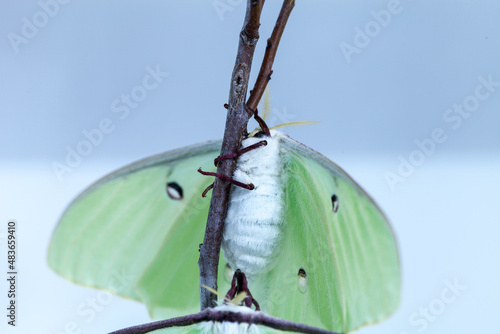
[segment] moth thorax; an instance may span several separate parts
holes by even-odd
[[[238,158],[236,169],[233,178],[241,182],[254,183],[255,189],[249,190],[236,186],[232,186],[227,216],[225,222],[222,246],[224,252],[224,256],[232,268],[242,270],[250,279],[254,276],[270,270],[277,255],[283,229],[282,214],[283,191],[281,178],[282,166],[280,155],[279,139],[267,137],[255,138],[251,137],[243,141],[242,148],[249,146],[262,140],[267,140],[267,145],[245,153]]]

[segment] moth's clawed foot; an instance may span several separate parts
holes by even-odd
[[[267,146],[267,142],[265,139],[254,144],[244,148],[238,151],[239,152],[232,153],[217,157],[214,161],[215,166],[217,167],[219,162],[223,160],[229,159],[236,158],[240,156],[245,153],[263,146]]]
[[[259,116],[258,114],[258,110],[256,108],[254,112],[253,110],[253,114],[255,119],[258,123],[260,127],[266,136],[270,137],[271,136],[269,127],[268,126],[264,120],[264,119]]]
[[[226,295],[226,299],[231,300],[235,299],[240,293],[245,293],[245,297],[242,302],[245,306],[249,307],[253,304],[258,312],[260,307],[257,301],[253,298],[251,293],[248,287],[248,283],[245,274],[239,269],[237,269],[234,274],[231,284],[231,288],[229,290]]]
[[[248,190],[253,190],[255,187],[253,183],[248,183],[248,184],[240,182],[226,175],[221,174],[212,172],[208,172],[204,171],[200,168],[199,167],[198,172],[201,174],[207,176],[214,176],[220,179],[231,183],[232,184]],[[205,196],[206,195],[206,191],[211,190],[209,189],[213,186],[209,186],[204,192]]]
[[[261,140],[238,151],[220,156],[214,159],[214,165],[218,167],[219,162],[223,160],[236,158],[248,152],[267,145],[269,141],[265,140]],[[253,190],[255,187],[253,183],[243,183],[236,180],[226,175],[218,173],[212,172],[206,172],[200,169],[199,167],[198,172],[207,176],[214,176],[222,180],[229,182],[234,185],[248,190]],[[270,137],[270,131],[267,125],[263,119],[258,115],[257,108],[255,111],[247,109],[252,112],[254,117],[259,124],[261,128],[265,135]],[[214,187],[213,183],[202,192],[202,197],[206,197],[207,193]]]
[[[202,197],[205,198],[209,190],[210,192],[211,188],[212,190],[214,186],[214,183],[212,183],[206,188],[205,189],[202,194]]]

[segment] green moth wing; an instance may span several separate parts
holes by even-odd
[[[144,302],[152,314],[159,308],[171,316],[180,315],[199,310],[199,278],[197,262],[199,255],[199,245],[203,240],[210,199],[201,197],[201,192],[212,181],[196,172],[197,167],[214,170],[213,159],[220,151],[221,141],[215,141],[161,154],[127,166],[103,178],[91,186],[70,204],[61,218],[54,232],[48,253],[48,264],[58,274],[79,284],[109,290],[122,296]],[[167,194],[170,190],[173,197],[180,195],[178,187],[182,189],[182,199],[174,199]]]
[[[285,188],[285,216],[286,228],[281,252],[272,271],[258,283],[267,287],[267,294],[254,296],[266,312],[275,316],[339,332],[347,333],[363,325],[379,321],[393,312],[399,303],[400,285],[399,261],[396,241],[387,219],[370,197],[339,167],[318,153],[283,135]]]

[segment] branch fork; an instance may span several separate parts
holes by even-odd
[[[268,41],[262,65],[254,87],[247,102],[245,103],[248,84],[255,46],[259,38],[260,17],[265,0],[248,0],[245,20],[240,36],[237,55],[231,81],[225,130],[220,156],[226,156],[238,151],[242,140],[247,133],[247,125],[249,120],[254,114],[272,72],[272,67],[278,46],[285,26],[294,4],[294,0],[285,0],[271,36]],[[232,176],[236,166],[236,159],[226,159],[219,162],[216,174],[224,178],[215,178],[207,222],[204,241],[200,249],[200,257],[198,263],[200,271],[200,301],[202,310],[216,305],[217,296],[208,290],[201,288],[201,285],[205,285],[217,291],[217,276],[224,221],[228,206]]]

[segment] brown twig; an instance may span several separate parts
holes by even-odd
[[[245,21],[240,37],[238,52],[232,76],[225,130],[221,151],[221,157],[235,152],[240,148],[242,138],[246,132],[247,124],[261,97],[270,78],[272,66],[283,31],[294,4],[294,0],[285,0],[270,39],[269,39],[264,58],[254,90],[246,104],[245,102],[254,50],[259,37],[258,31],[260,24],[260,15],[265,0],[248,0]],[[217,275],[224,220],[226,215],[231,183],[217,178],[214,183],[204,241],[200,249],[199,267],[200,271],[200,285],[205,285],[217,290]],[[218,166],[217,173],[231,178],[236,165],[236,160],[228,159],[221,162]],[[201,309],[214,306],[217,296],[206,289],[200,288]]]
[[[270,38],[268,39],[265,53],[261,67],[254,87],[247,102],[247,106],[253,111],[255,111],[268,83],[271,78],[272,68],[281,37],[287,22],[295,3],[295,0],[284,0],[281,10]]]
[[[225,156],[238,151],[240,147],[242,138],[246,134],[248,121],[253,114],[262,96],[272,71],[272,67],[280,40],[290,14],[294,6],[295,0],[285,0],[271,36],[268,40],[265,54],[254,89],[247,103],[245,103],[253,55],[259,36],[260,17],[264,0],[248,0],[244,25],[240,35],[237,57],[232,75],[229,99],[228,109],[224,136],[220,155]],[[223,179],[216,178],[214,184],[205,234],[204,242],[200,248],[200,257],[198,263],[200,271],[200,286],[205,285],[217,291],[217,276],[224,221],[227,211],[231,184]],[[232,178],[236,163],[236,159],[229,159],[219,162],[216,174]],[[200,288],[200,294],[201,310],[215,306],[217,296],[206,289]]]
[[[215,310],[210,307],[215,306],[217,296],[201,286],[205,285],[217,291],[217,275],[224,220],[226,215],[231,183],[216,177],[214,183],[204,241],[200,248],[200,257],[198,262],[200,271],[200,286],[201,312],[181,317],[143,324],[115,331],[109,334],[142,334],[164,328],[179,326],[187,326],[205,321],[224,321],[262,325],[284,331],[316,334],[337,334],[337,333],[274,317],[261,312],[245,313]],[[253,114],[262,96],[272,71],[272,67],[280,39],[291,11],[294,6],[294,0],[285,0],[271,36],[268,40],[265,54],[254,89],[247,103],[245,103],[251,67],[255,46],[259,38],[260,17],[265,0],[248,0],[244,24],[241,32],[236,60],[231,80],[229,103],[223,106],[228,109],[225,129],[220,156],[226,156],[238,152],[243,137],[246,133],[248,121]],[[218,162],[217,174],[232,177],[236,164],[236,159],[225,159]]]
[[[244,24],[240,36],[237,56],[232,76],[225,130],[221,151],[221,156],[236,152],[239,148],[247,126],[248,120],[252,115],[247,110],[245,102],[253,56],[259,36],[258,31],[260,24],[260,17],[265,0],[248,0]],[[217,275],[224,220],[226,215],[231,183],[216,178],[214,185],[206,228],[204,241],[200,248],[200,257],[198,263],[200,271],[200,286],[205,285],[217,291]],[[200,294],[201,310],[214,306],[218,297],[206,289],[200,287]],[[217,173],[232,177],[236,164],[236,159],[228,159],[220,162],[217,169]]]
[[[208,308],[198,313],[186,316],[159,321],[126,328],[110,333],[111,334],[144,334],[155,330],[177,326],[187,326],[206,321],[246,323],[265,326],[284,331],[301,333],[318,334],[339,334],[330,331],[274,317],[261,312],[254,312],[246,313],[226,311],[220,311]]]

